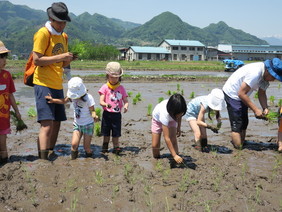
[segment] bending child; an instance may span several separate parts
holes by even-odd
[[[101,132],[103,136],[103,140],[102,153],[108,152],[108,148],[110,139],[110,136],[112,136],[113,148],[113,153],[118,154],[122,151],[119,145],[119,138],[121,135],[121,121],[122,117],[121,112],[123,107],[125,114],[128,110],[128,101],[127,97],[128,97],[127,93],[125,89],[121,84],[121,77],[123,73],[123,70],[118,62],[109,62],[106,67],[106,75],[107,83],[102,86],[99,90],[100,98],[100,104],[103,108]]]
[[[279,112],[279,117],[278,122],[279,126],[278,131],[278,142],[277,140],[278,148],[278,152],[281,153],[282,153],[282,107],[280,107]]]
[[[196,97],[189,102],[187,106],[187,111],[184,118],[188,121],[191,128],[194,133],[195,148],[201,151],[207,150],[207,134],[206,129],[209,129],[215,133],[218,133],[218,131],[221,126],[221,122],[220,111],[225,107],[224,92],[220,89],[216,88],[211,91],[210,95]],[[205,114],[208,113],[209,120],[212,120],[211,115],[212,112],[215,112],[217,123],[217,127],[209,125],[205,121]]]
[[[95,102],[93,96],[87,92],[87,90],[81,78],[77,77],[74,77],[69,80],[68,85],[67,97],[63,99],[56,99],[49,95],[45,97],[48,101],[48,103],[63,104],[68,102],[72,102],[74,110],[73,134],[72,138],[71,157],[72,161],[78,157],[78,149],[80,141],[83,135],[84,143],[84,149],[86,153],[86,157],[92,157],[91,142],[94,130],[94,122],[99,120],[94,108]]]
[[[183,115],[185,115],[187,108],[186,102],[183,96],[179,94],[174,94],[168,99],[163,101],[156,105],[153,111],[152,116],[152,123],[151,127],[152,135],[152,149],[154,158],[160,158],[160,145],[161,135],[162,131],[167,146],[172,156],[177,163],[182,163],[183,159],[178,155],[179,153],[178,148],[177,137],[179,137],[181,133],[181,120]]]
[[[21,120],[21,115],[18,109],[15,98],[13,94],[16,90],[15,91],[15,86],[11,75],[8,71],[4,69],[6,65],[7,61],[8,53],[11,51],[7,49],[2,41],[0,41],[0,124],[0,164],[8,162],[8,156],[6,140],[7,140],[7,134],[11,134],[10,121],[10,107],[12,106],[15,112],[17,118]]]

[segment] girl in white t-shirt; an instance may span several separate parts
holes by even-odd
[[[77,77],[74,77],[69,80],[68,85],[67,97],[63,99],[54,99],[49,95],[45,97],[48,101],[48,103],[63,104],[68,102],[72,102],[74,110],[73,134],[72,138],[71,159],[76,159],[78,156],[78,148],[82,135],[84,138],[84,148],[86,153],[86,157],[91,157],[92,155],[91,144],[91,140],[93,135],[94,121],[98,121],[98,117],[96,114],[94,104],[95,106],[95,101],[91,94],[87,93],[87,90],[81,78]]]
[[[172,156],[177,163],[183,162],[183,159],[179,155],[178,147],[177,138],[181,133],[181,120],[183,115],[185,115],[187,108],[186,102],[183,96],[179,94],[173,94],[168,100],[164,100],[158,104],[156,106],[153,111],[152,116],[152,123],[151,127],[152,135],[152,149],[154,158],[160,158],[160,146],[161,134],[163,131],[165,141],[168,148]]]

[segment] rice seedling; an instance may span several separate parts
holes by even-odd
[[[158,103],[162,102],[164,99],[164,97],[159,97],[158,99]]]
[[[147,116],[151,116],[152,114],[152,109],[153,105],[151,104],[149,104],[147,108]]]
[[[100,107],[96,107],[95,110],[97,117],[98,115],[99,120],[101,120],[102,110]]]
[[[269,98],[270,104],[273,106],[274,105],[275,97],[276,96],[271,95]]]
[[[279,90],[281,88],[281,84],[279,82],[278,87]]]
[[[270,122],[277,122],[278,116],[279,118],[279,113],[278,112],[270,111],[269,112],[265,117],[267,121],[268,120]]]
[[[132,104],[135,105],[137,104],[138,100],[137,98],[133,98],[132,102],[133,100]]]
[[[139,101],[143,100],[141,98],[141,93],[137,93],[135,97],[135,98]]]
[[[177,84],[177,91],[180,91],[180,84]]]
[[[119,191],[120,191],[120,189],[119,185],[114,185],[112,195],[112,199],[113,199],[117,196]]]
[[[184,90],[182,88],[181,93],[181,95],[184,96]]]
[[[104,179],[102,171],[96,171],[95,174],[95,183],[99,185],[100,186],[104,183],[105,179]]]
[[[169,201],[168,202],[168,197],[167,196],[165,197],[166,203],[166,211],[169,212],[170,212]]]
[[[179,188],[178,186],[178,191],[183,192],[184,192],[188,189],[189,183],[189,172],[187,171],[185,171],[184,175],[183,175],[181,180],[180,183]]]
[[[129,184],[134,184],[134,183],[136,179],[133,174],[134,169],[132,165],[128,163],[124,165],[124,176],[126,180]]]
[[[129,91],[128,93],[127,91],[128,97],[131,97],[133,93],[134,92]]]
[[[189,98],[191,99],[195,98],[195,92],[193,90],[190,94]]]
[[[34,117],[38,114],[37,113],[34,107],[30,107],[28,111],[29,112],[27,112],[29,117]]]
[[[171,90],[169,90],[165,93],[170,96],[172,94]]]
[[[281,156],[277,155],[275,157],[275,163],[272,170],[272,174],[271,179],[273,180],[276,176],[277,178],[279,168],[280,168],[282,164],[282,160]]]
[[[255,201],[258,205],[261,201],[261,194],[262,186],[260,185],[256,185],[256,192],[255,197]]]
[[[280,107],[282,106],[282,99],[279,99],[278,104],[279,108]]]
[[[223,172],[221,171],[217,168],[213,167],[214,172],[216,173],[216,178],[215,176],[214,182],[212,188],[214,192],[218,192],[219,190],[220,184],[223,178]]]
[[[16,101],[16,105],[20,105],[22,103],[20,101]]]
[[[94,126],[94,135],[100,137],[101,135],[101,124],[99,123],[95,123]]]
[[[15,125],[16,127],[16,131],[18,131],[16,132],[21,131],[28,128],[27,126],[22,119],[18,119],[15,112],[14,111],[10,111],[11,117],[12,117],[12,121]]]
[[[257,91],[254,95],[254,98],[257,99],[258,99],[258,93]]]
[[[70,211],[75,212],[76,210],[78,199],[75,194],[72,200],[71,199],[71,204]]]

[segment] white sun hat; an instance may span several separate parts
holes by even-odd
[[[224,94],[222,90],[218,88],[216,88],[211,91],[211,92],[208,96],[208,105],[212,110],[216,110],[218,111],[222,110],[226,106],[224,98]]]
[[[72,99],[77,99],[81,97],[87,93],[87,90],[84,84],[83,85],[83,80],[79,77],[72,77],[68,82],[68,86],[67,97],[71,98]]]

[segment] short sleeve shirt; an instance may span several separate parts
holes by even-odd
[[[82,99],[72,99],[72,102],[74,110],[74,122],[78,124],[78,125],[82,125],[82,126],[93,123],[94,121],[94,120],[89,109],[91,107],[95,105],[95,103],[94,99],[92,95],[87,93],[85,97],[83,98],[87,101],[83,101]]]
[[[269,85],[269,83],[265,81],[264,82],[263,75],[265,70],[265,66],[263,62],[257,62],[255,63],[247,64],[236,71],[230,76],[226,82],[223,87],[223,91],[231,98],[236,100],[240,100],[239,96],[238,98],[238,93],[243,82],[245,82],[251,88],[247,95],[250,96],[253,91],[259,89],[257,88],[261,88],[265,90]]]
[[[3,70],[1,71],[0,72],[0,124],[0,130],[5,130],[9,128],[10,128],[10,110],[11,104],[9,95],[12,93],[16,92],[15,88],[14,83],[12,79],[11,75],[8,71],[4,70]]]
[[[46,27],[42,27],[34,36],[34,42],[33,51],[47,56],[52,56],[68,52],[67,39],[62,35],[54,35],[48,32],[48,30]],[[35,84],[55,89],[63,89],[63,62],[59,62],[46,66],[37,66],[35,70],[33,83]]]
[[[128,95],[125,89],[122,85],[120,85],[114,90],[110,89],[107,84],[104,84],[98,91],[100,95],[104,95],[105,97],[104,101],[108,104],[112,105],[111,106],[111,108],[108,108],[104,107],[103,109],[109,112],[112,112],[117,113],[121,112],[122,108],[124,104],[123,99],[127,97],[128,97]]]
[[[187,104],[187,109],[186,113],[183,118],[186,120],[193,118],[197,119],[198,116],[201,108],[201,106],[202,104],[207,114],[208,104],[208,97],[207,95],[205,96],[200,96],[193,99]]]
[[[163,123],[161,124],[167,126],[170,124],[168,123],[175,120],[168,114],[167,107],[168,99],[166,100],[164,100],[155,106],[155,107],[152,114],[153,119],[157,121],[158,122]]]

